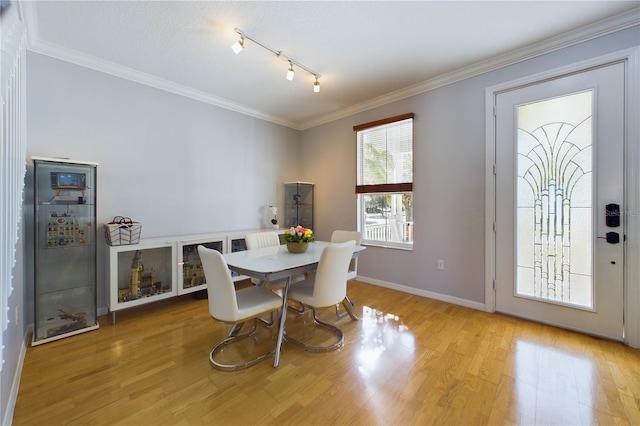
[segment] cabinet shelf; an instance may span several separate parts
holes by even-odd
[[[39,206],[95,206],[95,204],[86,202],[80,203],[76,200],[57,201],[53,200],[55,201],[43,201],[36,204]]]

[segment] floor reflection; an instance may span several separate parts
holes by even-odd
[[[522,420],[534,420],[539,424],[593,424],[591,409],[597,403],[594,401],[595,367],[592,360],[546,345],[539,345],[532,342],[519,340],[516,344],[514,353],[515,359],[515,367],[514,376],[515,382],[514,407]]]
[[[360,348],[358,353],[359,367],[359,371],[363,374],[371,373],[377,366],[376,362],[383,353],[393,345],[401,344],[413,351],[415,344],[414,336],[410,333],[406,333],[408,329],[397,315],[389,313],[385,313],[364,305],[360,322],[362,331]]]

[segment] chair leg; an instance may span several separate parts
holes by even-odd
[[[355,309],[355,305],[347,296],[342,302],[343,308],[344,306],[345,311],[341,313],[339,311],[339,306],[341,305],[336,305],[336,316],[339,320],[348,314],[352,320],[358,320],[359,318],[356,313]]]
[[[300,315],[304,314],[305,310],[305,305],[301,303],[294,301],[289,301],[289,303],[293,302],[298,303],[300,304],[300,308],[295,308],[297,307],[293,306],[290,304],[287,305],[288,310],[292,311]]]
[[[231,328],[228,333],[228,337],[239,337],[239,333],[242,328],[244,324],[244,322],[239,322],[241,323],[234,324]],[[251,331],[250,331],[248,332],[253,332]]]
[[[258,317],[259,320],[265,324],[270,327],[271,326],[274,324],[274,314],[272,311],[270,314],[270,318],[271,319],[267,320],[261,317]]]
[[[260,355],[246,362],[237,364],[226,364],[216,361],[215,354],[225,347],[234,342],[253,335],[255,333],[257,325],[257,319],[254,317],[253,326],[248,332],[241,334],[237,334],[242,327],[243,323],[237,324],[232,327],[232,331],[230,331],[229,336],[214,346],[210,352],[209,359],[211,364],[216,368],[225,371],[234,371],[247,368],[274,355],[275,353],[275,348],[268,352]],[[230,334],[235,331],[235,336]]]
[[[290,336],[285,333],[284,338],[288,341],[297,345],[305,349],[306,351],[319,353],[320,352],[327,352],[335,350],[343,346],[344,342],[344,335],[341,329],[333,325],[320,320],[317,318],[315,309],[311,307],[313,314],[314,324],[321,327],[325,328],[333,332],[338,336],[339,340],[335,343],[331,345],[327,346],[313,346],[307,345],[296,339]]]

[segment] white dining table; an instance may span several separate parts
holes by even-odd
[[[306,253],[289,253],[285,245],[261,248],[224,254],[223,256],[228,266],[231,270],[243,275],[263,281],[272,281],[287,278],[282,297],[283,301],[280,317],[277,344],[274,360],[274,368],[279,365],[281,346],[283,342],[289,290],[293,276],[316,270],[323,250],[332,243],[329,242],[318,241],[310,243]],[[356,246],[352,257],[358,257],[365,246]]]

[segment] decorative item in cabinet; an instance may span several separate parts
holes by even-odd
[[[112,315],[112,323],[115,324],[115,313],[119,310],[141,305],[177,295],[176,284],[176,274],[177,256],[174,242],[161,239],[141,240],[137,245],[113,246],[107,246],[108,250],[107,269],[109,276],[109,310]]]
[[[249,232],[240,232],[236,233],[227,235],[227,243],[228,251],[231,252],[243,251],[247,250],[245,239],[245,235]],[[232,271],[232,277],[234,281],[238,281],[248,279],[248,277],[241,275],[236,272]]]
[[[285,208],[284,215],[284,222],[283,226],[287,228],[294,227],[299,225],[304,227],[313,229],[313,215],[314,193],[314,184],[306,182],[288,182],[284,184],[284,204]]]
[[[230,252],[244,251],[247,250],[246,244],[244,236],[246,234],[242,233],[244,234],[229,236],[228,238],[229,240]]]
[[[201,298],[206,298],[206,282],[202,265],[198,253],[197,247],[200,245],[225,253],[226,249],[226,237],[218,235],[202,235],[198,236],[188,237],[178,242],[178,262],[179,268],[178,273],[180,284],[177,291],[179,295],[202,291]]]
[[[32,157],[34,168],[34,328],[32,345],[37,345],[98,328],[97,313],[96,221],[96,184],[98,163],[43,157]]]

